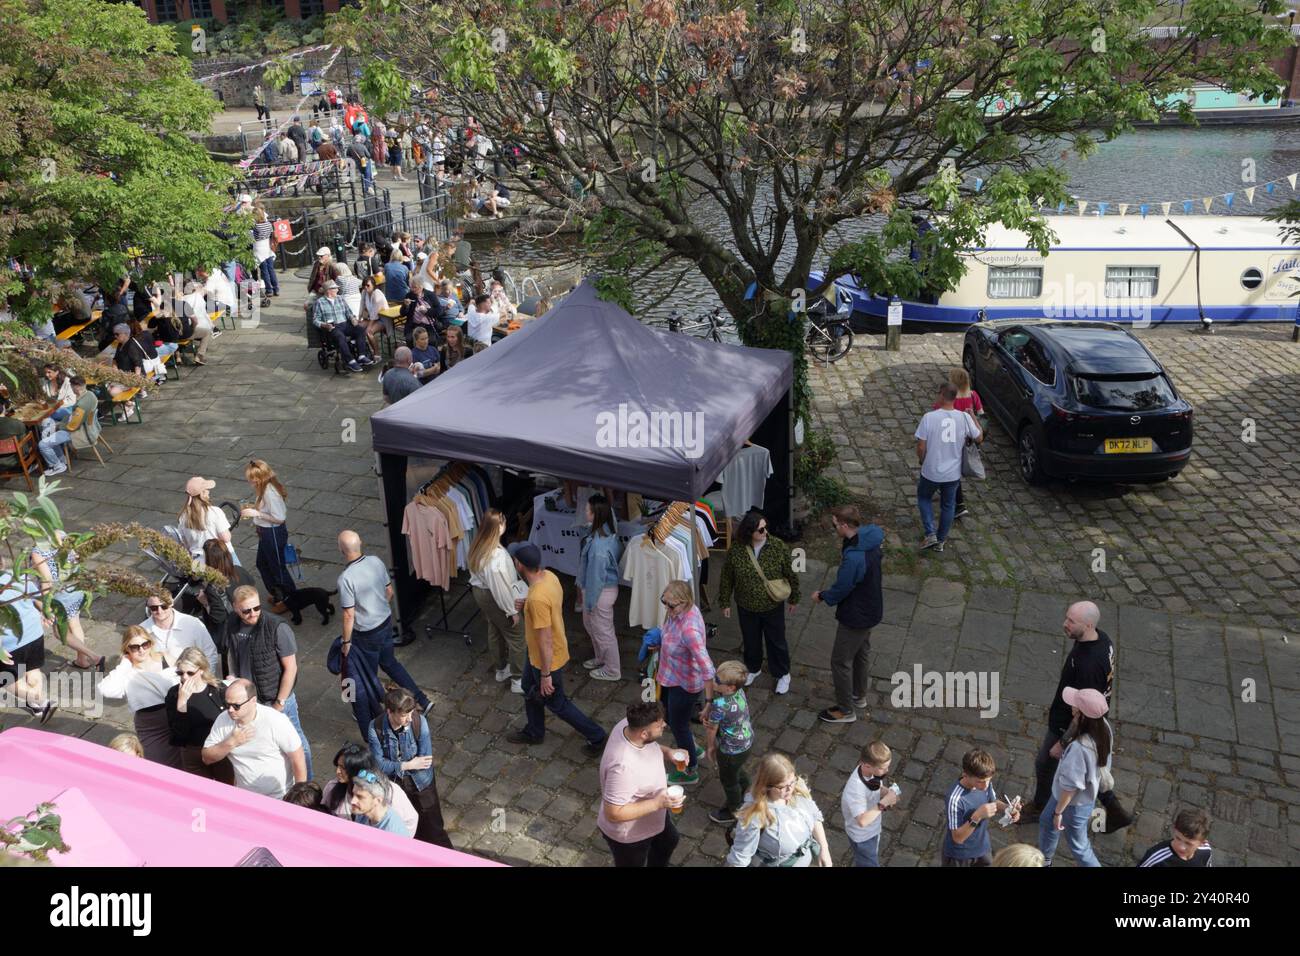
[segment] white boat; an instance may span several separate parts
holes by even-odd
[[[1135,324],[1196,323],[1209,319],[1216,323],[1296,321],[1300,289],[1300,247],[1282,243],[1279,224],[1242,216],[1047,216],[1057,238],[1046,257],[1030,248],[1027,234],[996,225],[989,228],[984,247],[962,252],[969,268],[955,288],[928,301],[902,301],[904,327],[963,327],[981,319],[1022,318],[1093,319]],[[890,300],[860,287],[850,276],[835,280],[841,302],[848,297],[855,327],[875,332],[885,325]],[[824,274],[812,273],[809,284],[816,288]]]

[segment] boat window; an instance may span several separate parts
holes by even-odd
[[[1118,377],[1074,376],[1072,380],[1076,396],[1081,403],[1096,408],[1129,411],[1139,411],[1163,408],[1173,404],[1177,399],[1167,379],[1161,374]]]
[[[1056,374],[1051,358],[1041,344],[1037,341],[1030,339],[1016,356],[1022,366],[1041,382],[1049,386],[1054,384]]]
[[[1259,287],[1263,280],[1262,270],[1252,267],[1245,270],[1242,274],[1240,280],[1242,287],[1248,290],[1253,290]]]
[[[1106,281],[1105,294],[1107,298],[1129,299],[1134,298],[1153,298],[1158,290],[1158,266],[1108,266],[1106,270]]]
[[[1021,266],[1007,267],[989,266],[988,271],[988,282],[987,293],[989,298],[1037,298],[1041,296],[1043,271],[1042,266]]]

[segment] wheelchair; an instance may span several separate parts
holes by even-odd
[[[317,361],[323,370],[333,365],[334,375],[342,374],[343,365],[340,351],[332,336],[323,337],[322,343],[317,352]]]

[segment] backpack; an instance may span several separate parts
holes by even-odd
[[[372,722],[385,759],[392,760],[397,760],[399,755],[390,755],[388,751],[388,742],[384,726],[385,714],[381,712]],[[418,751],[418,743],[423,724],[418,725],[413,721],[410,729],[415,737]],[[416,720],[424,721],[423,716],[417,713]]]
[[[315,126],[311,128],[310,142],[311,142],[313,146],[319,145],[323,140],[323,134],[319,126]]]

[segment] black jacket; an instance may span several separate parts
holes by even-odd
[[[826,605],[836,607],[836,620],[845,627],[856,630],[869,629],[879,624],[883,617],[882,566],[882,544],[884,535],[882,529],[873,524],[859,527],[857,535],[842,542],[842,558],[835,583],[820,594]]]

